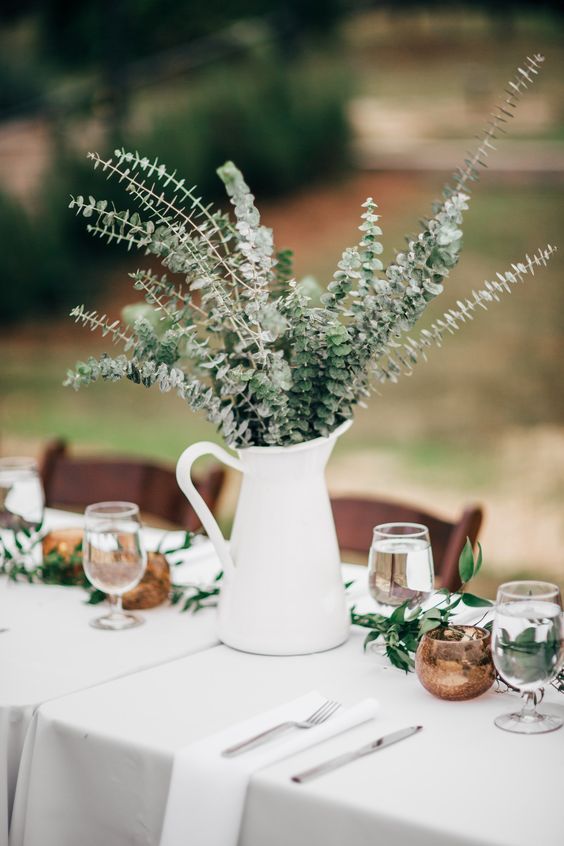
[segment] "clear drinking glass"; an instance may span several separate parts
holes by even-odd
[[[3,533],[2,537],[3,547],[0,557],[0,565],[5,564],[9,558],[9,563],[31,568],[41,562],[41,548],[33,534],[39,529],[43,521],[44,509],[44,491],[35,461],[30,457],[0,458],[0,529]]]
[[[509,731],[528,734],[548,732],[562,727],[563,721],[557,716],[536,711],[537,693],[541,687],[549,683],[556,674],[564,657],[563,644],[562,602],[559,589],[555,584],[538,581],[514,581],[502,585],[498,588],[492,634],[492,653],[494,664],[499,674],[507,684],[520,690],[526,701],[520,712],[504,714],[495,719],[495,723],[499,728]]]
[[[421,524],[397,522],[378,525],[373,529],[373,538],[369,556],[369,589],[372,596],[380,605],[394,608],[407,601],[410,608],[420,603],[430,595],[433,589],[434,581],[433,558],[428,528]]]
[[[44,509],[44,492],[36,463],[33,459],[25,457],[0,459],[0,528],[15,531],[35,531],[42,524]]]
[[[93,586],[107,594],[110,604],[110,613],[91,621],[92,627],[110,630],[120,630],[140,625],[144,622],[143,618],[133,614],[124,612],[122,606],[122,595],[138,584],[146,569],[147,558],[141,535],[141,524],[138,505],[126,502],[103,502],[90,505],[86,508],[83,547],[83,565],[86,576]]]

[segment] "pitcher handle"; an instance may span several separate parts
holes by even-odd
[[[225,464],[243,473],[243,465],[239,460],[215,443],[203,441],[192,445],[185,449],[177,462],[176,471],[176,476],[178,484],[199,518],[217,553],[226,574],[231,574],[234,569],[234,564],[225,539],[212,513],[192,482],[191,475],[191,467],[195,460],[201,456],[211,454]]]

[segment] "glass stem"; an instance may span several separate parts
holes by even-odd
[[[529,721],[537,717],[535,706],[536,706],[536,700],[534,692],[529,692],[523,693],[524,703],[522,709],[519,715],[519,719]]]
[[[123,615],[122,599],[121,595],[110,594],[108,597],[110,606],[110,616],[114,617],[118,617]]]

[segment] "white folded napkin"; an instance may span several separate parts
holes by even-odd
[[[378,705],[375,699],[366,699],[352,707],[340,709],[322,725],[306,730],[294,729],[276,739],[236,757],[226,758],[221,755],[222,750],[287,720],[304,720],[326,701],[317,691],[304,696],[228,728],[180,750],[175,756],[168,798],[159,846],[187,846],[192,843],[198,846],[236,846],[239,834],[248,783],[253,772],[373,718],[377,711]]]

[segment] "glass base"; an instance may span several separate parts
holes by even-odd
[[[145,623],[143,618],[133,614],[132,613],[114,613],[90,620],[89,622],[92,627],[103,630],[116,631],[137,627]]]
[[[557,730],[563,726],[563,719],[554,715],[536,712],[531,713],[524,716],[518,712],[500,715],[494,721],[496,726],[503,730],[516,733],[531,734],[545,733]]]

